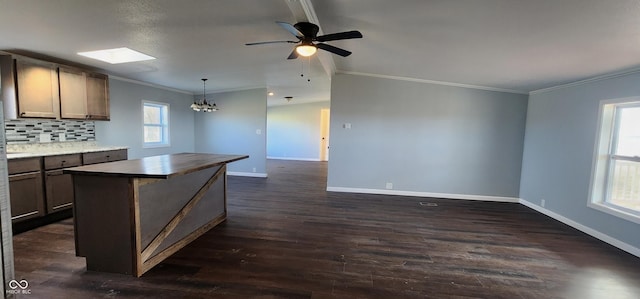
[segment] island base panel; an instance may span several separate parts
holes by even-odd
[[[226,165],[221,165],[165,179],[143,178],[127,178],[111,176],[74,175],[76,228],[76,255],[86,257],[87,270],[128,274],[140,276],[165,259],[226,219]]]
[[[134,265],[131,258],[134,238],[132,231],[133,223],[130,216],[132,207],[128,199],[132,194],[131,185],[128,178],[89,176],[74,176],[74,190],[75,194],[74,207],[74,224],[76,236],[76,255],[86,257],[87,265],[87,270],[105,272],[111,272],[129,274],[134,274]]]
[[[140,254],[138,267],[144,272],[148,269],[184,246],[213,227],[226,219],[226,166],[222,166],[203,170],[166,180],[138,179],[136,191],[137,222],[140,239],[138,245]]]

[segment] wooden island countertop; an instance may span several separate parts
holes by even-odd
[[[144,178],[154,178],[167,179],[178,175],[182,175],[213,167],[247,158],[247,155],[228,155],[214,154],[192,153],[179,153],[147,157],[133,160],[127,160],[68,168],[64,169],[64,173],[89,175],[131,177]]]
[[[247,155],[229,155],[194,153],[180,153],[82,166],[64,169],[64,173],[72,174],[74,187],[74,223],[76,247],[76,255],[86,258],[87,270],[128,274],[139,277],[162,261],[226,219],[227,212],[226,187],[226,164],[247,158]]]

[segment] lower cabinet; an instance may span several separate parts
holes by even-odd
[[[45,174],[46,198],[46,206],[47,213],[52,213],[72,207],[74,194],[72,176],[68,174],[63,174],[62,170],[54,170],[52,171],[47,171]]]
[[[63,168],[127,159],[127,149],[119,150],[83,153],[13,159],[8,160],[9,182],[12,221],[14,223],[46,216],[61,211],[71,209],[73,205],[74,193],[72,175],[63,173]]]
[[[72,206],[74,194],[72,176],[67,174],[63,174],[62,168],[73,167],[82,165],[81,153],[77,154],[72,154],[49,156],[44,157],[44,164],[46,199],[46,207],[47,213],[52,213],[73,207]]]
[[[45,215],[44,202],[44,198],[41,171],[10,175],[9,176],[9,180],[10,196],[12,221],[15,222],[40,217]]]
[[[41,167],[41,157],[29,157],[9,160],[7,164],[8,168],[8,174],[12,222],[17,222],[40,217],[45,215],[45,201],[43,189],[43,183]]]

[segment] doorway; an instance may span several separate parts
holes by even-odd
[[[321,130],[320,135],[321,139],[320,144],[320,161],[328,161],[329,157],[329,143],[330,121],[330,109],[321,109],[320,128]]]

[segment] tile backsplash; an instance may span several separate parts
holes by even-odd
[[[76,141],[95,141],[95,125],[93,121],[45,120],[20,119],[18,120],[5,120],[5,136],[7,144],[17,144],[34,143],[47,142]]]

